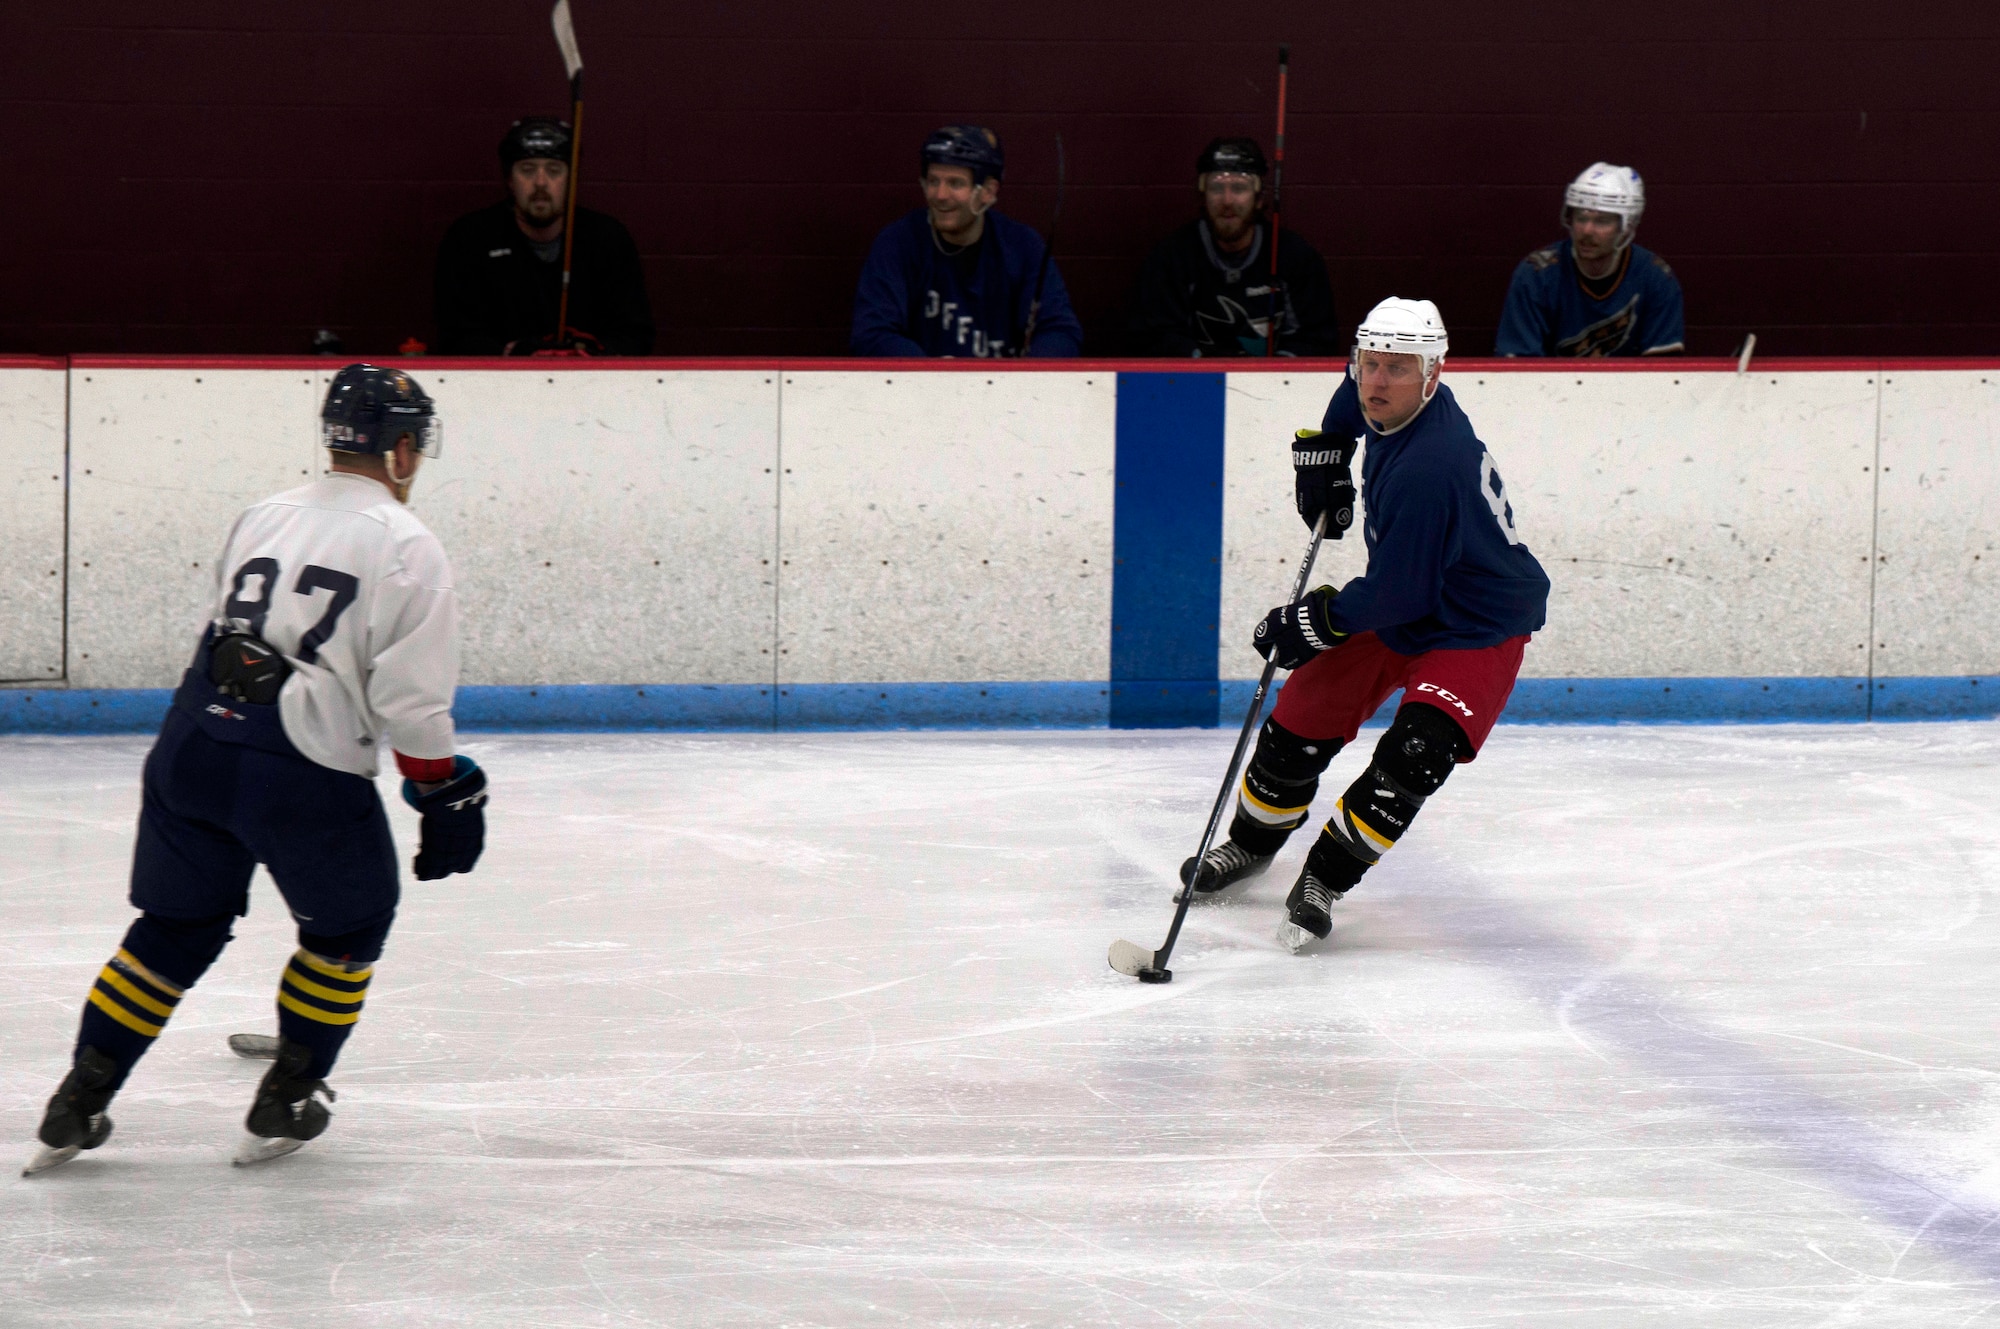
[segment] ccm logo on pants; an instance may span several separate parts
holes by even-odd
[[[1430,683],[1422,683],[1417,686],[1417,692],[1434,694],[1440,699],[1452,705],[1469,718],[1473,716],[1473,710],[1452,692]]]

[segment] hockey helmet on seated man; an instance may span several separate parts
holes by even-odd
[[[551,116],[529,116],[513,122],[498,146],[498,153],[503,174],[509,171],[519,161],[534,158],[555,159],[567,163],[572,147],[572,127],[565,121]]]
[[[1237,175],[1250,177],[1258,188],[1268,171],[1268,164],[1260,146],[1253,137],[1219,137],[1210,141],[1197,159],[1197,189],[1204,189],[1209,175]]]
[[[1560,219],[1563,230],[1568,231],[1576,211],[1592,211],[1616,215],[1620,220],[1620,229],[1615,243],[1618,250],[1629,246],[1644,210],[1645,200],[1643,180],[1634,168],[1599,161],[1586,168],[1566,189]]]
[[[1003,178],[1005,165],[1004,152],[997,134],[985,127],[969,125],[947,125],[933,132],[925,141],[920,152],[919,179],[934,165],[956,166],[969,169],[974,186],[982,185],[989,179],[999,181]]]
[[[415,452],[432,459],[441,455],[442,429],[432,399],[406,371],[358,362],[342,368],[331,381],[322,411],[322,444],[333,451],[377,456],[390,453],[405,434],[410,435]]]

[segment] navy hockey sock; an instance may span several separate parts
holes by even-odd
[[[372,963],[335,962],[301,947],[290,959],[283,973],[277,996],[280,1037],[312,1050],[312,1060],[298,1072],[305,1080],[323,1080],[330,1072],[359,1017],[372,975]]]
[[[122,945],[99,973],[82,1014],[76,1053],[92,1047],[115,1063],[116,1073],[106,1088],[115,1092],[164,1029],[187,989],[199,979],[230,939],[231,916],[205,920],[176,920],[143,913],[129,928]]]

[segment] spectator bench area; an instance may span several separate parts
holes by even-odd
[[[464,612],[462,716],[468,728],[1162,726],[1234,724],[1261,663],[1246,645],[1253,624],[1286,590],[1307,535],[1292,509],[1288,442],[1294,428],[1316,425],[1344,366],[1300,360],[1225,372],[1194,362],[490,361],[403,360],[434,397],[445,425],[443,457],[424,466],[413,501],[453,558]],[[1855,720],[2000,714],[1999,361],[1682,361],[1607,364],[1451,360],[1445,378],[1491,447],[1521,534],[1554,579],[1549,624],[1530,648],[1510,720]],[[0,729],[61,732],[151,728],[208,612],[222,539],[239,508],[318,471],[317,408],[337,360],[84,357],[0,360]],[[1360,529],[1322,554],[1319,574],[1338,584],[1364,566]]]

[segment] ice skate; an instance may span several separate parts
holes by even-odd
[[[274,1064],[264,1077],[245,1122],[249,1133],[234,1157],[235,1166],[251,1165],[287,1155],[324,1132],[331,1119],[326,1107],[315,1099],[315,1093],[332,1102],[337,1096],[323,1081],[303,1079],[303,1072],[313,1057],[310,1048],[278,1038]]]
[[[1309,864],[1302,872],[1287,898],[1287,918],[1279,925],[1277,936],[1279,941],[1295,954],[1314,940],[1323,940],[1330,934],[1332,926],[1331,905],[1345,893],[1336,891],[1316,877]]]
[[[1211,848],[1200,860],[1200,869],[1197,873],[1197,858],[1185,859],[1179,871],[1183,889],[1192,883],[1197,899],[1217,893],[1230,886],[1262,873],[1274,859],[1275,854],[1255,855],[1231,840]],[[1175,897],[1176,903],[1182,897],[1177,893]]]
[[[117,1074],[117,1065],[93,1047],[83,1048],[70,1072],[49,1101],[38,1135],[42,1146],[23,1169],[23,1176],[32,1176],[69,1162],[81,1152],[101,1146],[110,1137],[114,1125],[104,1112],[115,1091],[105,1088]]]

